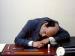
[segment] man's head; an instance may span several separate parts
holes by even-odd
[[[44,37],[44,36],[51,37],[56,34],[59,30],[59,25],[57,21],[48,21],[42,25],[40,31],[41,36]]]

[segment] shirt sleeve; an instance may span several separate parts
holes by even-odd
[[[32,46],[33,42],[34,41],[29,41],[28,44],[28,46]]]
[[[54,37],[49,37],[49,40],[51,44],[57,44],[56,39],[55,41]]]

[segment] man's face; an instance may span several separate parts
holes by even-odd
[[[51,37],[57,33],[59,29],[59,25],[57,24],[56,23],[54,27],[46,27],[47,22],[46,24],[45,22],[45,24],[43,24],[41,28],[40,33],[42,36],[42,37],[47,36],[47,37]]]

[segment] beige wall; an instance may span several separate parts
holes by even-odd
[[[58,21],[59,21],[61,27],[65,28],[70,34],[71,36],[75,36],[75,25],[74,27],[75,21],[75,0],[0,0],[0,43],[6,43],[4,42],[9,43],[13,43],[15,37],[19,32],[25,24],[27,21],[27,20],[32,19],[39,17],[49,17]]]

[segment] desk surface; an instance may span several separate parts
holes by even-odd
[[[47,55],[52,56],[56,55],[55,54],[55,48],[50,48],[50,53],[48,53],[48,49],[25,49],[24,47],[13,44],[6,44],[6,45],[3,51],[2,52],[2,56],[13,56],[11,55],[15,56],[19,56],[17,55],[23,56],[21,55],[26,56],[24,55],[28,56],[26,55],[31,56],[37,56],[35,55],[39,56],[44,55],[45,56],[49,56]]]
[[[50,48],[50,53],[48,53],[48,49],[26,49],[22,46],[20,46],[13,44],[6,44],[6,45],[3,50],[1,54],[3,55],[1,56],[19,56],[17,55],[22,56],[26,56],[24,55],[29,56],[43,56],[41,55],[46,56],[53,56],[57,53],[54,52],[56,51],[55,48]],[[75,49],[75,37],[72,37],[70,42],[66,44],[65,44],[61,46],[68,47],[74,47]]]

